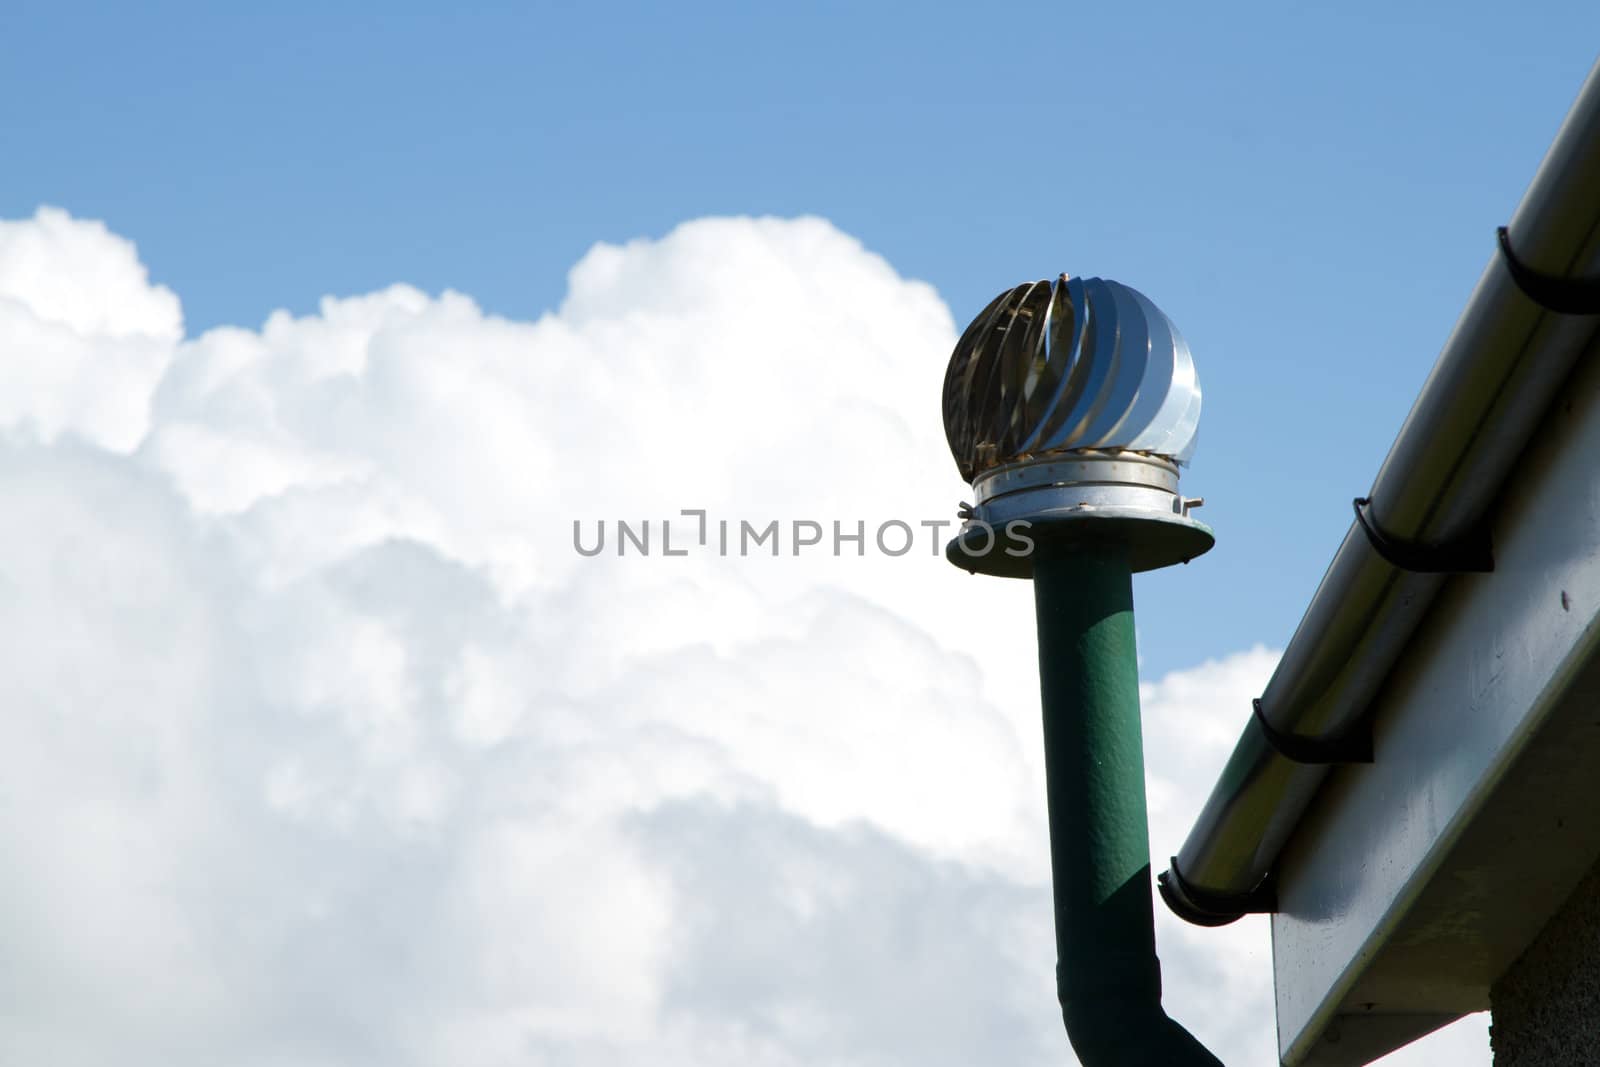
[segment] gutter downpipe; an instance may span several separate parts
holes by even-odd
[[[1160,880],[1161,894],[1177,915],[1202,925],[1222,925],[1250,912],[1275,910],[1271,889],[1275,862],[1329,771],[1329,763],[1296,762],[1281,753],[1360,735],[1369,706],[1448,575],[1401,569],[1377,554],[1360,523],[1352,523],[1265,691],[1189,836]],[[1488,264],[1368,493],[1367,518],[1389,541],[1414,547],[1462,544],[1487,528],[1500,487],[1579,356],[1596,338],[1600,320],[1591,313],[1556,313],[1524,294],[1501,252]],[[1524,267],[1547,277],[1572,281],[1600,276],[1600,65],[1596,63],[1510,222],[1508,244]]]

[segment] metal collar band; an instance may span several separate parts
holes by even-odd
[[[1165,457],[1120,450],[1077,450],[1029,458],[983,472],[973,482],[977,504],[963,511],[964,525],[945,553],[950,561],[971,572],[1014,577],[1032,577],[1032,551],[1040,540],[1116,544],[1126,551],[1132,570],[1145,571],[1187,561],[1207,551],[1215,541],[1211,530],[1188,515],[1201,501],[1184,499],[1178,492],[1178,465]]]

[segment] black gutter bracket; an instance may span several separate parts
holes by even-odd
[[[1305,765],[1368,764],[1374,761],[1372,738],[1369,725],[1364,720],[1338,736],[1312,738],[1280,731],[1269,722],[1260,699],[1252,700],[1253,718],[1269,746],[1281,756],[1295,763]]]
[[[1353,502],[1357,522],[1362,528],[1370,546],[1378,556],[1396,568],[1414,573],[1440,574],[1489,573],[1495,569],[1488,524],[1482,523],[1475,529],[1452,541],[1434,545],[1426,545],[1396,540],[1382,530],[1369,514],[1371,502],[1369,497],[1356,497]]]
[[[1501,226],[1496,229],[1500,254],[1517,288],[1530,300],[1545,310],[1566,315],[1600,315],[1600,277],[1572,279],[1544,274],[1525,265],[1516,257],[1511,247],[1507,227]]]
[[[1168,869],[1157,876],[1157,885],[1164,902],[1178,916],[1191,924],[1212,927],[1227,925],[1247,914],[1272,914],[1278,911],[1275,874],[1269,872],[1255,888],[1246,893],[1222,894],[1201,890],[1188,883],[1181,874],[1176,857],[1171,857]]]

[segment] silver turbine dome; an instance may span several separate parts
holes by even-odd
[[[965,522],[946,555],[964,569],[1023,577],[1032,575],[1030,540],[1014,535],[1019,526],[1033,539],[1110,542],[1125,546],[1133,570],[1151,569],[1192,558],[1212,547],[1212,531],[1188,515],[1201,501],[1178,494],[1179,469],[1194,453],[1202,396],[1190,350],[1173,323],[1143,294],[1114,280],[1060,278],[1023,284],[1001,294],[967,327],[950,358],[943,385],[943,414],[948,442],[962,476],[972,484],[975,502],[961,511]]]
[[[1118,282],[1095,278],[1068,280],[1064,274],[1056,280],[1022,284],[1000,295],[969,325],[951,356],[944,383],[943,408],[947,438],[962,476],[969,481],[988,468],[1041,454],[1084,449],[1134,451],[1187,463],[1194,449],[1202,396],[1189,349],[1173,323],[1142,293]]]

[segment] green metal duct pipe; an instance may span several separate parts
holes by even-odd
[[[1126,548],[1114,545],[1070,545],[1041,541],[1033,559],[1057,951],[1058,993],[1070,1042],[1085,1067],[1157,1065],[1220,1065],[1220,1061],[1162,1009],[1160,964],[1156,957],[1130,565]]]

